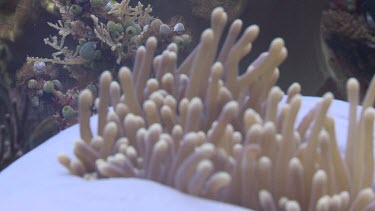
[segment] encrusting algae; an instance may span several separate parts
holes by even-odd
[[[259,34],[258,26],[248,26],[241,35],[242,20],[234,20],[222,47],[218,46],[227,21],[227,16],[222,8],[217,8],[212,12],[211,27],[203,32],[199,44],[180,66],[176,65],[176,45],[172,44],[160,55],[153,57],[157,42],[152,37],[147,40],[146,45],[138,48],[133,70],[126,67],[121,68],[118,75],[119,82],[113,81],[110,72],[104,72],[100,78],[100,95],[95,101],[98,112],[98,122],[97,135],[94,135],[89,125],[90,108],[94,100],[89,90],[80,93],[80,138],[75,144],[74,153],[78,159],[72,161],[66,154],[59,155],[58,159],[73,175],[102,178],[113,177],[135,177],[153,180],[193,195],[226,202],[258,210],[375,210],[375,195],[372,188],[374,167],[373,148],[373,139],[375,84],[374,79],[362,104],[362,110],[357,112],[359,85],[355,78],[348,81],[349,125],[346,151],[342,157],[337,145],[334,119],[326,114],[334,96],[326,93],[314,108],[294,127],[302,99],[300,93],[301,87],[295,83],[288,89],[285,103],[280,104],[285,94],[275,84],[279,76],[278,66],[286,59],[288,53],[281,38],[273,39],[267,52],[261,54],[247,69],[244,74],[238,76],[239,61],[251,51],[252,43]]]

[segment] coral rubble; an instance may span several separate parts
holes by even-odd
[[[328,10],[323,13],[322,32],[327,36],[334,34],[339,34],[346,37],[351,40],[354,40],[369,43],[375,43],[375,37],[372,32],[372,30],[367,26],[366,21],[362,15],[354,15],[346,11],[334,10]]]
[[[348,137],[346,151],[343,158],[336,143],[335,124],[334,119],[326,114],[333,99],[332,93],[325,94],[318,103],[295,128],[296,117],[301,106],[301,86],[292,83],[286,94],[285,103],[281,104],[284,94],[275,84],[279,76],[279,66],[288,55],[283,40],[279,38],[273,39],[268,51],[261,54],[247,69],[244,74],[238,76],[239,61],[251,51],[252,43],[259,34],[258,26],[248,26],[241,35],[242,21],[236,20],[231,25],[223,46],[218,46],[228,17],[222,8],[216,8],[212,14],[211,27],[203,32],[198,46],[180,66],[176,67],[176,46],[172,44],[160,55],[153,57],[157,43],[155,38],[149,38],[144,46],[138,48],[133,71],[123,66],[118,73],[119,82],[112,80],[112,76],[108,71],[101,74],[99,96],[94,102],[98,110],[98,122],[97,135],[93,134],[89,124],[90,108],[94,100],[89,90],[80,93],[80,137],[73,148],[77,159],[72,161],[66,154],[59,155],[58,159],[72,174],[87,177],[137,177],[153,180],[190,194],[235,204],[257,210],[324,210],[331,207],[340,210],[375,210],[375,195],[372,188],[374,171],[373,136],[374,116],[375,78],[362,104],[362,110],[357,112],[359,85],[355,78],[348,81],[348,99],[350,104]],[[111,103],[113,110],[108,107]]]

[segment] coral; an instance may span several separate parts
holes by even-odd
[[[53,0],[55,6],[59,11],[61,18],[57,23],[48,23],[49,26],[57,30],[58,35],[45,38],[43,42],[56,50],[50,58],[27,57],[27,61],[32,67],[25,65],[19,73],[19,85],[30,85],[28,96],[35,108],[43,102],[54,103],[58,121],[64,124],[68,121],[70,126],[75,121],[65,119],[61,112],[63,106],[69,106],[76,110],[77,105],[72,104],[75,100],[68,94],[69,90],[83,89],[90,84],[95,85],[98,77],[102,71],[107,70],[115,72],[119,66],[129,64],[135,55],[136,50],[149,36],[156,36],[162,48],[172,42],[179,42],[179,51],[185,51],[191,40],[189,33],[182,23],[172,23],[168,25],[151,15],[152,9],[150,5],[146,7],[139,2],[134,6],[130,0],[123,0],[119,2],[106,0],[92,1],[84,1],[74,0],[70,1],[60,0]],[[177,26],[177,30],[171,30],[161,36],[160,25],[166,25],[170,28]],[[52,80],[61,81],[64,88],[52,87]]]
[[[77,119],[76,110],[77,112],[79,91],[85,88],[92,89],[94,96],[96,91],[96,83],[81,82],[77,85],[72,86],[68,84],[63,85],[61,81],[65,79],[52,79],[56,77],[52,65],[44,62],[36,62],[33,64],[25,64],[23,68],[19,72],[18,79],[19,77],[19,86],[25,88],[25,94],[29,100],[35,112],[40,112],[44,113],[38,116],[44,116],[47,121],[55,120],[54,124],[58,124],[60,129],[64,129],[76,123]],[[74,109],[70,111],[70,115],[64,115],[64,108]],[[48,110],[54,110],[49,112],[45,112],[46,108]]]
[[[366,21],[362,15],[354,15],[348,12],[339,10],[328,10],[323,13],[322,32],[327,36],[332,36],[332,34],[339,34],[340,36],[344,36],[352,40],[357,41],[368,43],[375,43],[375,37],[372,33],[372,31],[367,25]]]
[[[247,69],[243,74],[238,76],[239,62],[250,52],[252,44],[260,32],[257,26],[248,26],[240,37],[242,23],[239,19],[233,22],[222,47],[218,46],[228,18],[222,7],[212,12],[211,27],[203,32],[199,44],[180,66],[176,67],[176,45],[171,45],[160,55],[153,57],[157,43],[155,38],[148,38],[145,47],[138,48],[133,71],[123,66],[118,73],[119,82],[113,81],[110,72],[104,72],[100,78],[100,93],[94,104],[98,109],[97,135],[93,134],[89,122],[91,106],[94,100],[89,91],[81,91],[79,105],[80,137],[73,148],[77,159],[73,161],[65,154],[59,154],[58,159],[72,174],[88,178],[123,177],[137,177],[153,180],[190,194],[235,204],[257,210],[323,210],[327,206],[338,207],[342,210],[373,210],[375,195],[372,189],[374,169],[373,144],[373,129],[375,113],[372,107],[375,96],[375,76],[363,102],[361,111],[357,112],[359,85],[355,78],[348,81],[348,99],[350,104],[348,137],[346,151],[342,158],[336,142],[335,125],[334,119],[326,114],[333,99],[332,93],[325,94],[317,105],[296,125],[296,118],[301,105],[301,87],[296,82],[290,86],[285,97],[285,103],[281,104],[284,94],[275,84],[279,76],[279,66],[288,55],[282,38],[274,38],[267,52],[262,53]],[[154,77],[149,78],[150,71]],[[108,107],[111,103],[113,110]]]
[[[327,45],[325,51],[330,61],[330,68],[327,69],[328,76],[332,78],[331,81],[334,82],[339,92],[344,93],[345,91],[345,83],[349,78],[354,77],[360,81],[361,89],[361,97],[364,95],[369,85],[374,72],[375,39],[374,29],[371,13],[373,6],[369,4],[370,1],[332,1],[333,6],[323,13],[321,26],[322,32],[322,37],[324,38]]]
[[[123,64],[130,58],[132,58],[137,47],[141,45],[150,36],[158,36],[159,29],[151,32],[147,30],[148,26],[155,20],[159,20],[151,16],[152,9],[149,4],[146,8],[140,2],[134,7],[130,5],[130,0],[123,0],[119,3],[114,1],[105,0],[97,1],[68,1],[54,0],[56,6],[59,8],[62,19],[57,24],[47,23],[52,27],[56,29],[61,37],[53,36],[44,40],[45,43],[56,50],[51,59],[34,57],[28,57],[28,62],[50,62],[54,64],[71,65],[75,65],[90,64],[89,67],[105,63],[107,68],[113,69],[113,59],[118,64]],[[172,42],[175,35],[187,33],[185,29],[177,32],[173,31],[158,41],[168,43]],[[74,50],[71,50],[67,47],[65,42],[68,37],[72,37],[78,44]]]
[[[58,14],[58,9],[53,1],[54,0],[41,0],[41,2],[40,3],[43,8],[50,13],[54,14]]]

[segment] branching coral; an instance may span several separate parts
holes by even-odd
[[[73,91],[82,89],[91,84],[95,86],[98,77],[103,70],[117,71],[119,66],[128,65],[135,54],[137,48],[150,36],[155,36],[163,47],[174,41],[182,52],[190,43],[191,38],[188,32],[181,23],[173,23],[176,25],[168,25],[151,15],[152,9],[150,5],[146,7],[139,2],[134,6],[130,0],[114,1],[104,0],[86,1],[74,0],[70,1],[60,0],[52,0],[59,11],[62,19],[55,23],[48,23],[48,25],[57,30],[58,35],[45,38],[44,42],[57,51],[49,58],[28,57],[28,62],[34,67],[20,84],[29,84],[28,94],[34,107],[38,107],[42,100],[54,105],[59,121],[73,123],[65,118],[61,111],[64,106],[69,106],[75,110],[74,96],[70,95]],[[50,91],[43,89],[45,84],[49,84],[51,88],[54,81],[61,81],[64,88],[56,87]],[[178,25],[183,27],[176,29],[172,28]]]
[[[150,35],[159,36],[159,27],[151,33],[146,30],[150,27],[152,27],[153,21],[161,22],[158,27],[164,22],[151,16],[152,9],[149,4],[146,8],[140,2],[134,7],[129,4],[131,0],[123,0],[119,3],[107,0],[87,1],[68,1],[54,0],[55,5],[58,7],[62,18],[57,24],[47,23],[52,27],[56,29],[61,37],[59,40],[56,35],[44,40],[46,44],[57,50],[52,59],[29,57],[28,62],[40,61],[66,65],[92,64],[103,63],[103,60],[114,60],[118,64],[124,64],[125,61],[133,56],[136,48],[144,42]],[[173,42],[175,36],[179,36],[187,32],[185,31],[176,33],[175,31],[169,30],[166,36],[159,41],[168,43]],[[71,50],[64,44],[68,36],[70,36],[79,43],[75,49]],[[109,69],[114,67],[105,67]]]
[[[43,62],[35,62],[31,68],[29,64],[24,65],[26,70],[32,72],[24,75],[31,78],[24,81],[27,85],[25,92],[30,101],[31,105],[34,109],[42,109],[39,107],[47,104],[52,106],[56,113],[54,116],[56,121],[61,124],[59,127],[63,129],[77,122],[76,113],[78,105],[78,100],[80,89],[77,87],[69,88],[69,89],[63,86],[61,80],[56,80],[58,79],[51,80],[52,74],[51,66],[47,65]],[[96,86],[92,84],[87,85],[83,84],[87,88],[91,89],[95,94],[96,90]],[[50,103],[45,103],[48,99]]]
[[[334,97],[329,93],[325,94],[320,101],[295,128],[296,117],[301,105],[300,85],[292,84],[288,90],[285,103],[279,106],[284,94],[275,84],[279,76],[278,67],[288,55],[283,40],[279,38],[273,39],[268,51],[263,53],[249,66],[244,74],[238,76],[239,61],[248,54],[259,32],[258,26],[248,26],[240,37],[242,20],[233,21],[222,48],[218,46],[228,17],[221,7],[212,12],[211,27],[203,32],[200,43],[185,61],[178,68],[176,64],[176,46],[172,44],[160,55],[153,58],[157,42],[154,38],[148,39],[146,46],[138,48],[133,71],[126,67],[121,68],[118,75],[119,82],[113,81],[110,72],[104,72],[100,79],[100,95],[94,102],[98,108],[98,122],[97,135],[94,135],[89,125],[90,107],[94,99],[88,90],[80,94],[80,138],[75,144],[74,153],[78,159],[72,161],[66,154],[59,155],[58,159],[72,174],[87,177],[138,177],[156,181],[190,194],[231,203],[258,210],[375,210],[375,195],[372,189],[373,171],[373,126],[375,113],[372,106],[375,96],[375,79],[365,98],[361,112],[357,113],[359,85],[355,78],[348,81],[348,95],[350,106],[350,124],[346,151],[343,159],[336,143],[334,120],[326,113]],[[108,108],[111,103],[113,110]],[[150,74],[156,77],[149,78]]]

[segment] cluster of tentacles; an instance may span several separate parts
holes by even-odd
[[[336,142],[334,119],[326,114],[334,96],[328,92],[317,105],[297,124],[296,117],[301,105],[300,85],[296,84],[291,85],[286,95],[275,84],[279,76],[278,66],[288,56],[283,40],[279,38],[273,40],[268,51],[262,54],[249,66],[244,74],[238,76],[239,61],[250,52],[252,44],[259,32],[258,26],[247,27],[241,36],[242,23],[239,19],[232,23],[222,48],[218,46],[228,18],[222,8],[216,8],[212,14],[211,27],[203,32],[199,44],[179,67],[176,63],[176,46],[172,44],[162,54],[155,57],[156,39],[149,38],[145,46],[137,50],[133,71],[126,67],[121,68],[118,74],[119,82],[113,81],[110,72],[104,72],[100,79],[100,94],[94,103],[98,109],[98,122],[97,135],[93,135],[90,125],[90,108],[94,99],[87,89],[80,94],[80,138],[74,146],[74,153],[78,159],[71,161],[67,155],[62,154],[57,158],[73,175],[103,177],[135,177],[153,180],[193,195],[231,203],[258,210],[375,210],[375,195],[372,189],[374,167],[373,154],[373,136],[375,84],[374,80],[364,100],[361,112],[357,111],[359,86],[355,78],[348,81],[350,123],[346,151],[342,157]]]

